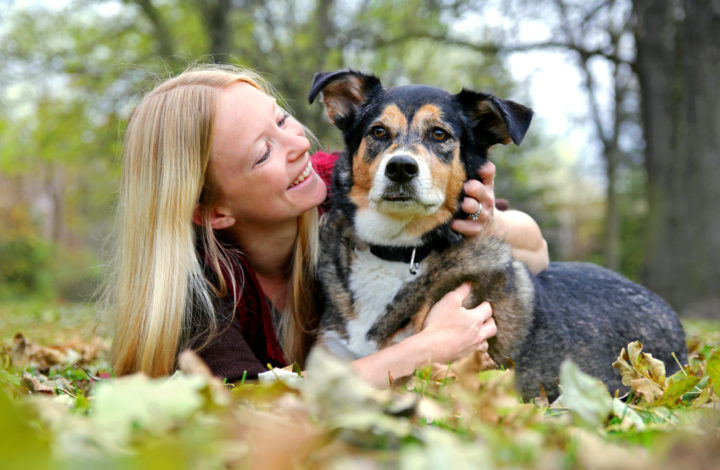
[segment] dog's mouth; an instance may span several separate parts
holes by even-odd
[[[384,191],[382,195],[381,200],[388,202],[412,202],[417,200],[417,198],[414,191],[404,187],[400,186],[393,186],[388,188]]]
[[[389,188],[378,198],[374,200],[374,208],[379,212],[387,214],[426,215],[433,212],[437,209],[436,204],[425,202],[415,191],[394,187],[396,188]]]
[[[415,198],[407,194],[396,193],[384,194],[383,200],[390,202],[410,202],[415,200]]]

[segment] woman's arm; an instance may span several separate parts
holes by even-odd
[[[482,234],[490,234],[503,238],[512,248],[513,255],[517,260],[525,263],[532,273],[536,274],[546,269],[549,264],[549,257],[547,244],[537,223],[528,215],[518,210],[496,211],[495,206],[494,186],[495,166],[492,162],[486,162],[478,171],[479,180],[471,179],[466,182],[464,188],[466,195],[461,205],[463,211],[469,214],[475,214],[480,209],[476,220],[470,219],[455,219],[452,223],[452,228],[466,236],[476,236]]]
[[[400,342],[371,355],[355,360],[351,364],[361,377],[374,386],[384,386],[388,384],[388,375],[397,378],[409,375],[416,369],[432,362],[445,364],[466,356],[478,350],[487,350],[487,339],[495,335],[496,329],[490,306],[486,301],[473,309],[466,309],[461,305],[470,292],[470,284],[464,284],[447,294],[433,306],[426,320],[422,331],[407,338]]]

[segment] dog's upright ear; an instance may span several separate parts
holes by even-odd
[[[456,97],[467,117],[476,137],[486,142],[488,146],[498,143],[506,144],[512,141],[518,146],[523,139],[529,127],[534,112],[529,108],[512,101],[501,99],[491,95],[463,89]]]
[[[380,81],[375,75],[368,75],[352,70],[341,70],[333,72],[319,72],[315,74],[308,98],[309,103],[312,104],[318,94],[322,92],[322,100],[331,123],[345,131],[354,118],[359,107],[366,102],[369,96],[382,88]]]

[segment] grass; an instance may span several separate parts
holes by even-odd
[[[64,342],[74,338],[79,338],[87,340],[97,336],[109,336],[109,330],[99,318],[96,307],[92,304],[49,304],[43,301],[31,300],[33,301],[17,301],[0,303],[0,341],[8,341],[17,333],[21,333],[25,336],[43,344],[51,344]]]
[[[115,379],[108,365],[107,331],[97,319],[92,305],[48,305],[27,302],[0,305],[0,451],[4,468],[245,468],[256,469],[313,468],[683,468],[715,468],[720,460],[720,397],[711,380],[720,374],[720,322],[685,321],[692,364],[665,382],[646,376],[651,360],[641,354],[627,369],[636,375],[637,390],[625,402],[617,401],[568,366],[564,373],[576,375],[571,382],[585,383],[589,391],[576,390],[575,398],[561,405],[523,404],[513,389],[514,372],[497,370],[433,379],[428,368],[386,390],[372,389],[355,377],[345,365],[317,355],[309,366],[315,371],[300,387],[279,382],[264,385],[251,381],[233,386],[223,384],[192,363],[174,378],[153,380],[141,375]],[[651,399],[642,393],[649,380],[661,381],[662,398]],[[592,419],[582,418],[583,408],[603,403],[611,410]],[[22,332],[22,343],[14,334]]]

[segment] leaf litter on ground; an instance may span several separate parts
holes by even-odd
[[[179,357],[180,372],[170,378],[154,379],[138,374],[114,379],[109,368],[107,343],[101,337],[39,345],[24,336],[18,336],[0,346],[0,436],[0,455],[24,468],[93,468],[102,464],[124,468],[249,468],[478,468],[479,462],[487,468],[713,468],[706,463],[720,461],[719,397],[714,385],[720,382],[720,344],[690,337],[691,362],[669,378],[639,343],[631,343],[620,353],[616,364],[632,392],[624,400],[611,396],[602,384],[568,362],[563,362],[560,380],[562,398],[552,405],[539,398],[533,403],[523,403],[514,389],[513,370],[461,371],[453,376],[434,377],[430,367],[385,389],[373,389],[359,379],[348,365],[318,351],[312,355],[304,378],[293,381],[225,383],[214,377],[196,355],[186,352]],[[21,462],[37,462],[29,467]]]

